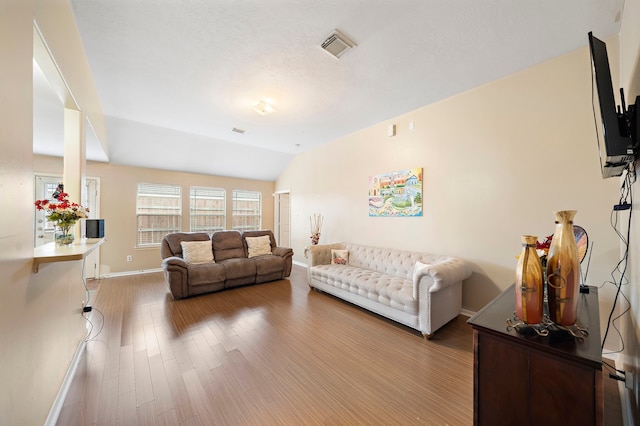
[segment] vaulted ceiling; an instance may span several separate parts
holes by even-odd
[[[585,46],[589,30],[602,39],[618,34],[625,0],[368,0],[70,0],[106,118],[109,152],[92,154],[98,160],[127,165],[274,181],[294,155],[396,116],[465,91]],[[356,44],[338,59],[318,47],[336,28]],[[260,116],[252,107],[262,99],[271,101],[276,112]],[[34,152],[47,149],[50,156],[63,150],[51,142],[34,141]]]

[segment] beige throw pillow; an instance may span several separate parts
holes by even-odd
[[[271,246],[270,237],[267,235],[264,236],[256,237],[246,237],[247,244],[248,250],[248,257],[250,258],[262,255],[271,255]]]
[[[196,264],[214,262],[212,247],[212,242],[208,240],[206,241],[182,241],[181,244],[184,259],[187,263]]]
[[[342,265],[348,265],[348,250],[342,250],[332,249],[331,252],[331,264]]]

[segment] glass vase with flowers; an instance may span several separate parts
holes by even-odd
[[[46,212],[48,221],[54,223],[56,227],[54,238],[57,245],[68,245],[73,243],[75,239],[72,230],[73,226],[81,219],[88,217],[89,209],[68,200],[68,194],[64,192],[54,194],[55,201],[45,199],[43,200],[36,200],[34,204],[37,210],[43,210]]]

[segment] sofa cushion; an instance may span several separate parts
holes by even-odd
[[[255,262],[246,258],[231,258],[218,262],[224,266],[226,272],[226,276],[228,280],[244,278],[249,277],[255,277],[256,273],[256,266]]]
[[[250,258],[263,255],[271,255],[271,246],[270,239],[268,235],[257,237],[246,237],[247,247],[248,253],[247,257]]]
[[[246,258],[243,244],[242,235],[237,231],[217,231],[212,236],[212,241],[215,261],[218,262],[229,259],[238,258]]]
[[[312,267],[312,273],[315,278],[327,284],[372,300],[377,302],[411,314],[418,314],[418,305],[413,296],[413,284],[412,280],[399,277],[357,267],[338,265],[317,265]]]
[[[403,250],[366,246],[353,243],[344,243],[341,248],[349,250],[349,265],[372,270],[386,274],[397,276],[411,280],[413,276],[416,261],[420,261],[428,264],[436,264],[447,260],[448,256],[421,253]]]
[[[185,261],[192,264],[207,263],[214,261],[211,241],[182,241],[181,243],[183,258]]]
[[[226,270],[222,265],[215,263],[203,263],[199,264],[188,264],[187,268],[188,274],[189,286],[195,286],[218,283],[223,283],[226,279]]]
[[[349,253],[348,250],[342,250],[332,249],[331,252],[331,264],[340,265],[348,265],[348,257]]]
[[[256,272],[257,276],[263,276],[270,275],[275,273],[279,273],[283,274],[285,259],[279,256],[261,256],[259,257],[255,257],[252,259],[256,266]]]
[[[176,256],[182,257],[182,250],[181,241],[209,241],[210,239],[209,234],[203,233],[178,232],[176,233],[167,234],[164,238],[171,252],[171,255]]]
[[[270,230],[257,230],[253,231],[244,231],[242,234],[245,246],[245,250],[247,248],[246,245],[246,238],[249,237],[254,237],[267,236],[269,237],[272,249],[276,247],[277,247],[276,241],[272,231]]]

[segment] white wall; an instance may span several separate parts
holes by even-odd
[[[622,396],[628,401],[629,424],[638,424],[640,420],[640,381],[638,377],[640,370],[640,240],[640,192],[637,181],[632,187],[634,197],[631,230],[628,278],[628,285],[623,286],[623,292],[630,303],[621,298],[618,312],[622,313],[629,308],[618,323],[624,336],[624,350],[622,351],[621,362],[625,370],[633,372],[636,378],[634,390]],[[640,95],[640,24],[640,0],[626,0],[625,5],[624,17],[620,37],[620,81],[626,92],[628,101],[634,102],[635,98]],[[627,221],[627,214],[622,214],[621,218]],[[640,163],[636,163],[636,167],[640,168]]]
[[[473,262],[475,273],[463,286],[463,307],[476,312],[513,282],[521,234],[534,234],[541,238],[554,232],[554,210],[573,209],[578,211],[574,222],[586,229],[594,246],[588,280],[589,285],[602,285],[618,260],[618,240],[609,225],[610,212],[618,197],[618,179],[601,179],[591,103],[590,57],[587,47],[484,86],[360,131],[296,157],[276,181],[276,190],[291,189],[292,239],[296,262],[304,262],[304,246],[309,244],[309,216],[318,212],[325,216],[321,243],[350,241],[373,245],[454,255]],[[368,218],[367,202],[368,176],[412,167],[424,167],[424,216],[416,218]],[[600,291],[601,313],[607,312],[611,303],[610,285]],[[386,137],[386,127],[393,122],[397,125],[398,136]],[[408,130],[410,121],[415,122],[415,131]]]
[[[32,87],[33,17],[41,23],[50,45],[64,50],[65,54],[58,58],[61,68],[72,71],[67,81],[81,106],[95,112],[100,110],[99,105],[92,104],[97,98],[91,85],[76,84],[87,76],[82,73],[88,69],[68,2],[56,0],[33,1],[29,0],[0,0],[0,133],[0,196],[4,204],[0,213],[0,323],[0,425],[38,425],[44,423],[75,352],[85,334],[85,321],[81,315],[81,304],[86,295],[81,279],[81,262],[77,261],[42,266],[38,274],[32,274],[34,196],[32,158],[33,96]]]

